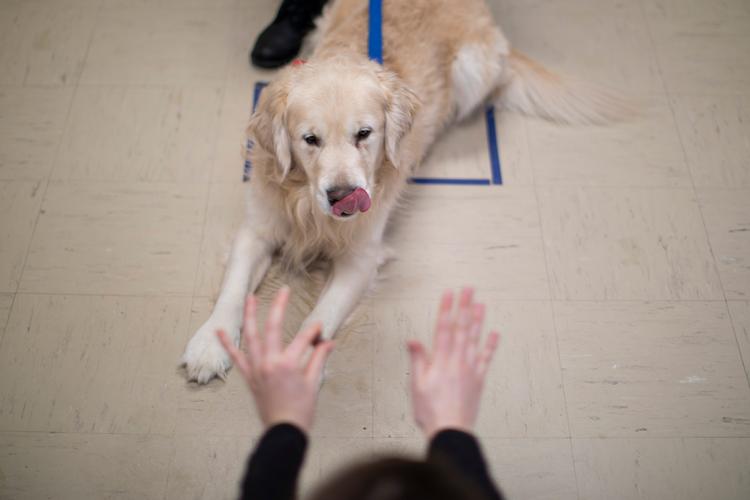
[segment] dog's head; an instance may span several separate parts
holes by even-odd
[[[325,214],[338,219],[350,218],[369,209],[375,188],[377,170],[387,162],[397,169],[401,163],[400,142],[410,128],[418,103],[417,97],[395,74],[372,62],[357,62],[335,59],[288,67],[263,91],[256,112],[250,122],[249,132],[259,146],[274,155],[277,163],[279,180],[283,182],[289,176],[304,180],[317,205]]]

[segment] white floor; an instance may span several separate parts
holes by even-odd
[[[476,284],[504,338],[488,386],[478,429],[496,477],[511,499],[750,499],[750,4],[745,0],[501,0],[492,7],[514,46],[555,69],[622,88],[650,104],[641,120],[608,128],[562,128],[508,114],[499,119],[499,138],[505,183],[502,187],[414,187],[391,235],[398,258],[386,267],[382,283],[341,333],[323,393],[304,479],[305,489],[341,462],[387,450],[419,452],[424,447],[407,409],[405,338],[428,336],[435,301],[442,287]],[[260,427],[239,377],[197,388],[186,384],[176,363],[188,338],[207,316],[221,278],[224,253],[241,212],[241,145],[254,82],[273,75],[248,68],[247,50],[278,4],[271,0],[0,0],[0,498],[231,498]],[[445,138],[431,161],[450,175],[475,175],[483,130],[474,124]],[[274,271],[261,290],[266,299],[283,280],[296,286],[290,333],[313,301],[314,282]]]

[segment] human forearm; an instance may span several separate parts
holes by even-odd
[[[241,498],[257,500],[293,500],[296,496],[297,479],[304,460],[307,444],[306,434],[298,427],[292,424],[282,423],[270,427],[261,438],[249,460],[245,477],[243,481]]]

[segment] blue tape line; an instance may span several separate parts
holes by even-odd
[[[260,95],[262,91],[268,84],[268,82],[260,81],[257,81],[254,87],[252,112],[255,112]]]
[[[246,157],[243,166],[243,182],[246,182],[250,180],[250,173],[252,166],[249,157],[249,153],[252,148],[253,144],[251,140],[248,140],[246,146]]]
[[[413,177],[408,180],[409,182],[414,184],[431,185],[490,185],[491,183],[489,179],[452,178],[435,178]]]
[[[382,0],[369,0],[369,25],[368,48],[368,52],[369,58],[383,65],[383,57],[382,20]]]
[[[492,178],[492,183],[496,185],[502,185],[502,180],[501,167],[494,114],[494,107],[488,106],[485,113],[486,121],[486,126],[490,160],[491,164]]]
[[[243,165],[243,182],[246,182],[250,180],[250,173],[252,166],[249,158],[249,154],[254,144],[252,140],[248,138],[246,142],[246,158]],[[252,113],[255,112],[260,95],[262,91],[268,84],[269,82],[259,81],[255,83],[253,94],[252,109]]]

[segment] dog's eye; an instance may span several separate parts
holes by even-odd
[[[313,134],[308,134],[303,137],[303,138],[307,144],[311,145],[316,146],[319,144],[318,137]]]
[[[365,128],[358,130],[357,136],[357,140],[363,140],[367,138],[368,138],[371,133],[371,129]]]

